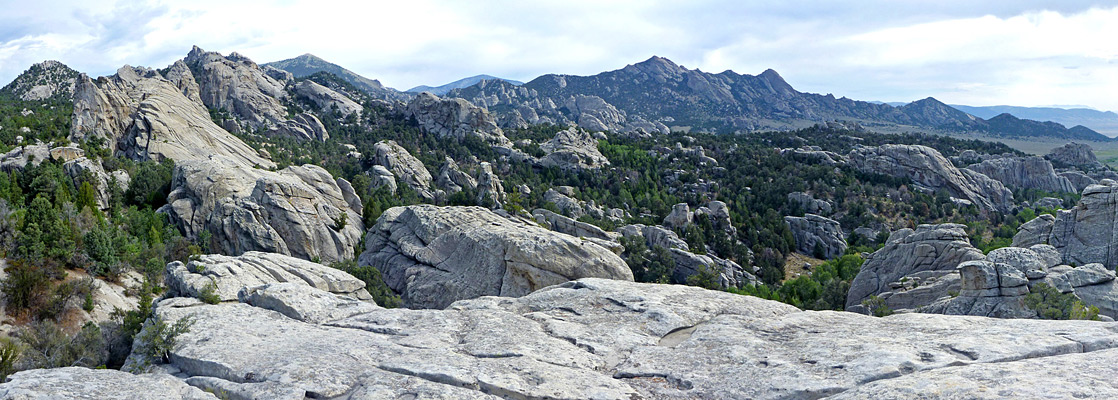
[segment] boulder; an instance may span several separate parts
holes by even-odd
[[[45,160],[50,159],[50,144],[37,143],[35,144],[18,146],[0,156],[0,171],[8,173],[15,170],[21,170],[29,164],[37,166]]]
[[[1059,209],[1063,208],[1063,200],[1057,198],[1051,197],[1043,197],[1035,202],[1033,205],[1036,208],[1040,208]],[[1079,192],[1076,189],[1075,192]]]
[[[556,188],[552,188],[545,192],[543,198],[545,203],[551,203],[555,205],[561,213],[572,218],[577,219],[587,214],[583,206],[584,203],[572,197],[574,195],[573,188],[566,186],[561,186]]]
[[[1062,166],[1067,166],[1083,168],[1089,170],[1100,169],[1104,169],[1103,164],[1097,160],[1092,148],[1089,145],[1080,143],[1068,143],[1063,146],[1055,148],[1044,157]]]
[[[381,308],[371,301],[362,301],[350,296],[340,296],[306,284],[302,282],[284,282],[242,288],[238,293],[238,300],[242,302],[253,306],[275,311],[295,320],[317,324],[321,324],[375,311]],[[368,297],[368,293],[362,292],[356,297]]]
[[[954,224],[943,224],[939,225],[920,225],[915,229],[901,229],[893,232],[883,248],[869,255],[851,284],[846,303],[847,310],[859,310],[863,301],[890,291],[890,284],[900,281],[904,277],[925,271],[940,271],[941,274],[950,273],[954,274],[958,265],[966,261],[985,259],[984,254],[970,244],[964,225]],[[951,286],[942,286],[939,293],[926,295],[932,299],[946,296]]]
[[[1076,189],[1076,192],[1080,192],[1087,187],[1098,183],[1097,180],[1079,171],[1072,170],[1070,171],[1060,172],[1058,175],[1067,179],[1071,182]]]
[[[517,297],[546,286],[584,277],[599,277],[632,281],[632,272],[624,261],[611,251],[589,241],[504,218],[481,207],[442,207],[418,205],[392,208],[383,213],[367,235],[365,251],[359,258],[359,264],[375,266],[383,273],[385,282],[402,297],[407,307],[426,308],[442,308],[457,300],[493,295]]]
[[[405,111],[407,116],[414,117],[423,131],[433,134],[440,138],[450,138],[461,141],[469,137],[475,137],[491,144],[507,147],[512,144],[505,136],[492,117],[485,108],[478,107],[466,100],[458,98],[448,98],[442,99],[428,92],[422,92],[408,103]]]
[[[1113,269],[1118,265],[1118,236],[1115,236],[1115,219],[1118,214],[1118,183],[1103,180],[1103,184],[1089,186],[1082,192],[1082,196],[1076,206],[1069,210],[1059,210],[1054,218],[1049,215],[1042,215],[1022,225],[1013,242],[1015,246],[1026,246],[1036,244],[1050,244],[1061,254],[1064,264],[1085,265],[1091,263],[1101,263],[1108,268]]]
[[[266,398],[265,390],[305,397],[479,399],[483,398],[646,399],[744,398],[761,399],[820,398],[857,393],[847,398],[919,397],[932,398],[987,398],[1014,393],[1027,397],[1115,396],[1110,360],[1118,356],[1118,324],[1083,321],[1002,320],[978,317],[912,314],[875,318],[852,313],[801,311],[788,305],[746,296],[677,285],[644,284],[604,279],[584,279],[553,286],[519,298],[488,297],[459,302],[444,310],[378,309],[321,324],[290,318],[277,312],[241,303],[207,305],[170,298],[157,306],[155,315],[169,324],[188,316],[195,321],[190,331],[179,337],[180,346],[171,352],[171,366],[191,384],[235,389],[246,398]],[[930,385],[946,392],[925,390]],[[1015,379],[998,379],[1003,373]]]
[[[331,112],[336,109],[343,117],[352,114],[360,115],[363,108],[360,104],[337,92],[310,80],[304,80],[294,84],[294,94],[307,98],[323,112]]]
[[[675,232],[660,226],[646,226],[642,224],[625,225],[617,230],[619,233],[626,237],[638,237],[645,240],[647,247],[651,249],[658,246],[667,249],[673,249],[690,250],[688,244],[678,236]]]
[[[816,199],[809,194],[802,192],[795,192],[787,194],[788,202],[798,207],[806,213],[821,215],[828,215],[832,213],[832,207],[831,203],[824,200],[820,200]]]
[[[1020,226],[1012,241],[1012,245],[1016,247],[1025,247],[1040,244],[1046,244],[1051,234],[1056,218],[1048,214],[1043,214],[1025,223]]]
[[[424,165],[401,146],[391,140],[384,140],[375,144],[373,148],[375,162],[384,167],[403,183],[415,190],[422,197],[428,199],[434,199],[434,192],[430,189],[432,177]]]
[[[318,118],[312,114],[308,113],[301,113],[288,120],[277,123],[265,133],[274,136],[288,136],[304,140],[310,140],[324,142],[329,139],[329,135],[324,126]]]
[[[848,154],[849,164],[860,171],[910,179],[918,185],[934,190],[947,190],[952,196],[970,201],[984,211],[1007,211],[1013,207],[1013,193],[1001,183],[973,170],[966,169],[960,170],[953,165],[936,150],[925,146],[888,144],[877,147],[858,147]]]
[[[373,188],[386,187],[390,193],[395,194],[398,188],[395,175],[385,167],[381,165],[375,165],[365,173],[372,177],[371,187]]]
[[[351,185],[340,178],[336,180],[324,169],[314,165],[292,166],[276,172],[247,167],[230,160],[216,156],[208,160],[179,162],[175,167],[172,180],[172,191],[168,197],[168,204],[159,209],[190,238],[197,238],[205,231],[211,235],[210,251],[236,255],[251,251],[275,252],[305,259],[318,259],[328,263],[354,258],[354,248],[360,240],[364,227],[361,220],[362,206]]]
[[[123,398],[134,400],[218,400],[214,395],[192,386],[173,376],[165,373],[157,373],[136,375],[118,370],[106,369],[90,369],[82,367],[65,367],[67,368],[39,369],[21,371],[9,376],[6,382],[0,386],[0,398],[17,400],[46,399],[69,399],[96,400],[114,398]]]
[[[1064,177],[1057,175],[1051,163],[1038,155],[1028,157],[1008,157],[988,159],[976,164],[970,165],[966,168],[981,173],[1007,186],[1019,189],[1033,189],[1051,192],[1062,192],[1073,193],[1078,191],[1071,181]]]
[[[238,301],[241,290],[270,284],[287,283],[316,288],[325,292],[362,300],[371,299],[364,282],[342,271],[316,263],[276,253],[247,252],[239,256],[203,255],[185,264],[179,261],[170,262],[165,269],[165,279],[170,297],[199,297],[204,291],[210,291],[222,301]]]
[[[539,164],[545,167],[556,167],[566,170],[595,170],[610,164],[609,160],[598,151],[598,141],[588,132],[573,126],[566,130],[558,132],[552,139],[544,143],[540,147],[546,154],[539,160]]]
[[[597,226],[560,215],[545,209],[536,209],[532,211],[533,217],[542,224],[546,224],[551,230],[576,237],[593,238],[605,240],[616,240],[619,235],[617,233],[605,231]]]
[[[491,164],[487,162],[481,162],[478,168],[477,193],[476,204],[484,204],[487,199],[493,202],[492,208],[502,208],[506,201],[506,197],[503,186],[500,180],[494,172]]]
[[[682,229],[692,224],[694,216],[687,203],[678,203],[673,206],[671,212],[664,218],[663,223],[664,226],[674,229]]]
[[[715,272],[718,276],[718,283],[721,288],[739,288],[746,285],[755,285],[760,284],[760,280],[754,275],[748,272],[741,266],[733,261],[727,260],[711,255],[698,255],[682,249],[672,248],[671,252],[675,267],[672,272],[672,283],[686,284],[689,277],[704,272]]]
[[[827,259],[835,258],[844,254],[848,246],[838,222],[828,218],[813,214],[807,214],[803,217],[784,216],[784,221],[789,227],[796,241],[797,249],[800,253],[815,256],[817,246],[821,248],[823,257]]]
[[[440,169],[437,179],[435,179],[435,186],[451,194],[459,192],[465,189],[472,191],[477,190],[478,182],[468,174],[460,170],[456,162],[449,157],[446,157],[444,162]]]

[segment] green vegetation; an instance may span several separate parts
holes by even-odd
[[[1094,306],[1087,306],[1073,294],[1067,293],[1062,293],[1058,290],[1044,283],[1038,283],[1030,288],[1030,293],[1025,298],[1025,303],[1028,308],[1036,311],[1039,318],[1057,320],[1099,320],[1099,309]]]

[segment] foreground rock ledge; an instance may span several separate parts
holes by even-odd
[[[584,279],[547,288],[520,298],[489,297],[457,302],[445,310],[375,309],[319,323],[308,323],[243,303],[205,305],[193,299],[175,298],[161,302],[156,313],[169,323],[190,315],[196,322],[164,369],[176,372],[189,384],[254,398],[340,398],[398,398],[409,395],[427,399],[498,398],[536,399],[861,398],[962,398],[1038,397],[1038,391],[1087,398],[1114,398],[1118,391],[1108,360],[1118,359],[1118,324],[1086,321],[1005,320],[977,317],[907,314],[875,318],[852,313],[801,311],[782,303],[683,286],[646,284],[598,279]],[[0,392],[29,385],[27,379],[46,379],[52,372],[16,375]],[[319,308],[327,298],[302,288],[303,296],[313,295]],[[296,300],[300,293],[288,292],[289,305],[310,304]]]

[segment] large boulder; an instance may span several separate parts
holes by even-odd
[[[474,137],[495,145],[507,146],[511,145],[491,115],[483,108],[475,106],[466,100],[458,98],[448,98],[442,99],[428,92],[423,92],[410,101],[406,108],[406,115],[414,117],[423,131],[431,133],[440,138],[450,138],[461,141],[469,137]]]
[[[862,147],[854,149],[848,154],[849,164],[860,171],[910,179],[916,184],[932,190],[947,190],[952,196],[970,201],[984,211],[1008,211],[1013,205],[1013,193],[1001,183],[975,171],[966,169],[960,170],[936,150],[925,146],[888,144],[877,147]]]
[[[179,261],[170,262],[165,268],[165,279],[168,289],[168,297],[200,297],[203,292],[210,292],[222,301],[236,301],[242,289],[271,284],[286,283],[311,287],[330,293],[362,300],[371,299],[364,282],[340,270],[282,254],[258,252],[247,252],[239,256],[201,255],[185,264]]]
[[[585,277],[599,277],[632,281],[632,272],[624,261],[611,251],[590,241],[504,218],[481,207],[442,207],[418,205],[392,208],[383,213],[366,237],[366,247],[359,259],[359,264],[375,266],[381,271],[388,286],[399,293],[407,306],[421,308],[443,308],[455,301],[489,295],[522,296],[543,287]]]
[[[784,221],[789,227],[796,241],[797,250],[803,254],[816,256],[816,249],[821,249],[823,258],[830,259],[843,255],[848,247],[839,223],[834,220],[814,214],[807,214],[803,217],[785,216]]]
[[[413,189],[422,197],[428,199],[434,199],[434,193],[431,189],[432,176],[423,164],[404,148],[392,140],[384,140],[375,144],[373,148],[374,154],[374,161],[388,170],[402,183],[407,185]]]
[[[1030,292],[1028,285],[1029,281],[1022,271],[1010,265],[983,260],[975,260],[962,263],[958,267],[961,278],[961,288],[956,297],[941,300],[921,309],[922,312],[956,315],[974,315],[1001,318],[1036,318],[1036,312],[1027,308],[1024,299]]]
[[[154,70],[124,66],[113,76],[99,78],[95,81],[84,75],[80,76],[76,85],[70,139],[77,142],[94,137],[103,138],[110,149],[137,160],[157,160],[170,159],[178,162],[190,160],[203,160],[212,155],[218,155],[246,166],[275,167],[273,162],[259,156],[258,152],[214,123],[205,107],[185,96],[180,88]]]
[[[1099,162],[1092,149],[1089,145],[1080,143],[1068,143],[1063,146],[1052,149],[1045,157],[1053,162],[1062,166],[1066,166],[1083,168],[1087,170],[1104,169],[1103,163]]]
[[[487,162],[481,162],[478,167],[477,191],[476,198],[477,204],[486,204],[487,201],[492,201],[492,208],[502,208],[507,199],[504,188],[499,178],[494,172],[491,164]]]
[[[832,213],[832,206],[830,202],[823,200],[816,199],[808,193],[802,192],[792,192],[787,195],[788,203],[807,213],[821,215],[828,215]]]
[[[477,189],[479,183],[472,176],[460,170],[458,165],[451,157],[446,157],[444,162],[435,181],[435,186],[444,191],[453,194],[467,189],[473,191]]]
[[[318,107],[323,112],[332,112],[336,109],[343,116],[347,116],[351,114],[360,114],[363,108],[360,104],[337,92],[310,80],[303,80],[294,85],[294,93],[299,96],[302,96],[308,99]]]
[[[1033,189],[1051,192],[1064,192],[1073,193],[1078,191],[1074,184],[1065,177],[1057,175],[1050,162],[1039,156],[1032,156],[1028,157],[1008,157],[987,159],[979,163],[970,165],[966,168],[978,172],[1002,183],[1007,186],[1019,189]]]
[[[1103,184],[1089,186],[1082,192],[1082,196],[1076,206],[1069,210],[1059,210],[1054,218],[1048,215],[1042,215],[1022,225],[1013,242],[1015,246],[1024,246],[1043,243],[1051,245],[1059,251],[1065,264],[1084,265],[1091,263],[1100,263],[1113,270],[1118,264],[1118,232],[1114,228],[1118,214],[1118,183],[1104,179]]]
[[[330,262],[354,258],[354,248],[360,240],[364,227],[361,220],[362,204],[349,183],[341,179],[336,180],[324,169],[314,165],[292,166],[276,172],[247,167],[219,156],[202,161],[186,161],[176,164],[172,180],[173,189],[168,198],[168,204],[160,209],[190,238],[198,238],[205,231],[211,235],[210,251],[234,255],[250,251],[265,251]]]
[[[292,398],[422,398],[445,399],[545,398],[568,399],[824,398],[856,393],[846,398],[993,398],[1014,393],[1026,397],[1111,397],[1118,395],[1109,361],[1118,356],[1118,324],[1087,321],[1007,320],[909,313],[877,318],[851,313],[801,311],[788,305],[747,296],[676,285],[645,284],[601,279],[584,279],[553,286],[519,298],[488,297],[459,302],[444,310],[376,309],[323,323],[292,318],[282,313],[244,303],[206,305],[181,299],[164,300],[156,309],[156,316],[168,324],[189,317],[195,322],[170,355],[171,366],[190,384],[238,394],[243,398],[277,398],[281,392]]]
[[[598,141],[588,132],[574,126],[566,130],[558,132],[552,139],[539,146],[547,154],[539,160],[539,164],[546,167],[556,167],[566,170],[595,170],[610,164],[609,160],[598,151]]]
[[[96,400],[114,398],[138,400],[218,400],[216,396],[203,390],[189,385],[184,381],[165,373],[142,374],[138,375],[111,369],[90,369],[82,367],[67,367],[52,369],[37,369],[18,372],[8,377],[7,382],[0,386],[0,398],[13,400],[54,399]]]
[[[873,296],[878,296],[891,291],[894,282],[899,282],[902,278],[919,273],[937,277],[954,274],[958,265],[966,261],[984,259],[982,252],[970,244],[964,225],[954,224],[942,224],[940,225],[920,225],[915,229],[901,229],[893,232],[883,248],[869,255],[851,284],[846,303],[847,310],[861,311],[861,303]],[[889,305],[893,308],[911,308],[915,305],[925,305],[930,301],[947,295],[952,285],[938,285],[935,293],[923,294],[921,303],[913,304]]]

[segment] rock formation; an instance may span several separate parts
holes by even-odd
[[[310,80],[306,80],[298,82],[294,86],[294,94],[305,97],[318,107],[323,112],[332,112],[335,108],[343,117],[352,114],[360,114],[363,108],[360,104],[343,95]]]
[[[806,213],[821,215],[828,215],[832,213],[832,206],[830,202],[823,200],[816,199],[809,194],[802,192],[794,192],[788,194],[788,202],[798,207]]]
[[[509,146],[510,142],[486,110],[475,106],[468,101],[458,98],[451,98],[441,99],[427,91],[418,95],[408,103],[406,110],[408,116],[414,117],[424,131],[431,133],[441,138],[452,138],[459,141],[463,140],[468,136],[472,136],[494,145]]]
[[[885,294],[896,289],[890,285],[907,276],[930,280],[934,280],[947,276],[957,277],[956,267],[966,261],[984,259],[984,254],[970,244],[964,225],[952,224],[920,225],[915,230],[906,228],[895,231],[891,234],[884,247],[867,257],[860,271],[851,283],[846,305],[848,311],[862,311],[861,304],[872,296],[880,296],[892,309],[909,309],[928,304],[946,295],[954,287],[950,281],[943,284],[920,284],[923,290],[893,299]]]
[[[168,264],[165,271],[169,297],[192,297],[199,298],[201,293],[209,291],[222,301],[236,301],[242,289],[277,283],[296,284],[311,287],[337,295],[363,300],[371,299],[364,282],[340,270],[328,267],[321,264],[280,254],[251,251],[238,256],[202,255],[184,265],[180,260]]]
[[[1063,146],[1055,148],[1048,154],[1044,157],[1062,166],[1077,167],[1089,170],[1100,169],[1104,168],[1103,164],[1097,160],[1092,148],[1089,145],[1080,143],[1068,143]]]
[[[268,135],[277,135],[294,137],[299,139],[320,141],[323,142],[329,139],[329,135],[325,127],[317,117],[309,113],[301,113],[288,120],[279,123],[267,132]]]
[[[435,181],[435,186],[446,192],[451,194],[459,192],[465,189],[472,191],[476,190],[478,186],[478,182],[468,174],[460,170],[457,163],[449,157],[446,158]]]
[[[33,65],[26,71],[15,78],[12,82],[0,89],[0,92],[9,93],[23,101],[39,101],[54,98],[69,100],[73,97],[75,83],[79,73],[59,61],[48,60]]]
[[[796,240],[797,250],[803,254],[816,256],[816,248],[821,249],[823,257],[827,259],[838,257],[844,254],[848,246],[838,222],[828,218],[813,214],[807,214],[803,217],[784,216],[784,221],[789,227]]]
[[[1112,397],[1118,395],[1109,361],[1118,356],[1115,322],[1009,320],[905,313],[881,318],[838,312],[806,312],[787,305],[752,297],[682,286],[645,284],[599,279],[584,279],[557,285],[520,298],[484,298],[459,302],[444,310],[376,309],[325,322],[298,319],[270,309],[243,303],[204,304],[179,297],[162,301],[155,315],[168,324],[188,316],[195,321],[162,369],[175,371],[186,384],[244,398],[398,398],[402,396],[443,399],[538,398],[602,399],[787,398],[978,397]],[[0,393],[76,393],[86,386],[91,394],[121,372],[81,370],[88,375],[63,380],[69,369],[23,372],[0,387]],[[119,382],[114,393],[175,393],[183,388],[158,373]],[[309,301],[311,291],[292,294],[283,306],[313,311],[330,298]]]
[[[674,205],[673,206],[671,212],[664,218],[663,223],[664,226],[674,229],[682,229],[692,224],[694,216],[687,203],[679,203]]]
[[[8,382],[0,386],[0,398],[9,399],[69,399],[92,400],[114,398],[126,398],[136,400],[218,400],[214,395],[190,385],[186,382],[166,373],[134,374],[117,370],[103,369],[90,369],[82,367],[67,367],[51,369],[36,369],[19,372],[9,377]]]
[[[429,172],[422,163],[394,141],[390,140],[384,140],[374,145],[374,159],[377,164],[384,167],[403,183],[415,190],[422,198],[434,199],[434,192],[430,189],[432,178]]]
[[[381,271],[388,286],[398,293],[409,307],[442,308],[455,301],[489,295],[522,296],[542,287],[584,277],[599,277],[632,281],[633,277],[628,265],[611,251],[589,241],[503,218],[481,207],[442,207],[419,205],[391,208],[383,213],[366,237],[366,247],[359,259],[359,264],[375,266]]]
[[[135,159],[144,160],[172,159],[176,162],[205,159],[212,155],[219,155],[245,166],[275,167],[274,163],[259,156],[255,150],[213,123],[205,107],[187,98],[177,86],[152,70],[125,66],[118,70],[115,76],[98,78],[95,82],[83,74],[79,77],[76,87],[70,139],[76,142],[92,137],[102,137],[110,149]]]
[[[95,191],[97,207],[102,210],[109,210],[112,194],[111,186],[115,179],[115,183],[122,192],[127,189],[130,179],[126,171],[120,170],[107,173],[99,162],[91,160],[85,157],[81,157],[63,163],[63,169],[74,183],[76,188],[80,188],[83,175],[88,176]]]
[[[559,132],[550,140],[539,147],[547,154],[539,160],[539,164],[545,167],[556,167],[566,170],[591,170],[598,169],[609,164],[609,160],[598,151],[598,142],[586,131],[574,127]]]
[[[247,167],[230,160],[215,156],[208,160],[189,160],[176,163],[168,204],[160,209],[191,238],[197,238],[204,230],[212,235],[211,251],[235,255],[250,251],[266,251],[331,262],[354,258],[353,250],[364,230],[361,220],[362,205],[349,183],[340,179],[336,180],[324,169],[315,165],[292,166],[275,172]]]
[[[979,163],[970,165],[966,168],[981,173],[1007,186],[1022,189],[1034,189],[1052,192],[1077,192],[1076,187],[1067,178],[1057,175],[1051,164],[1046,160],[1037,156],[1029,157],[1011,157],[988,159]]]
[[[1098,183],[1098,181],[1080,171],[1073,170],[1071,171],[1060,172],[1058,175],[1067,179],[1071,182],[1076,189],[1077,193],[1089,186]]]
[[[1025,246],[1042,243],[1050,244],[1058,250],[1066,264],[1083,265],[1091,263],[1100,263],[1112,269],[1118,266],[1118,240],[1115,236],[1115,219],[1118,214],[1118,183],[1106,179],[1102,184],[1090,186],[1083,191],[1081,199],[1073,209],[1057,211],[1056,217],[1042,215],[1022,225],[1013,242],[1014,246]]]
[[[492,208],[501,208],[506,201],[506,197],[503,186],[500,180],[494,172],[490,163],[486,162],[481,162],[478,167],[477,193],[476,204],[486,204],[487,200],[492,202]]]
[[[970,201],[982,210],[989,211],[1008,211],[1013,205],[1012,192],[1001,183],[975,171],[965,169],[961,170],[955,167],[937,151],[928,147],[916,145],[898,145],[889,144],[876,147],[863,147],[852,150],[848,156],[851,166],[862,171],[912,179],[914,183],[932,190],[946,189],[952,196]]]

